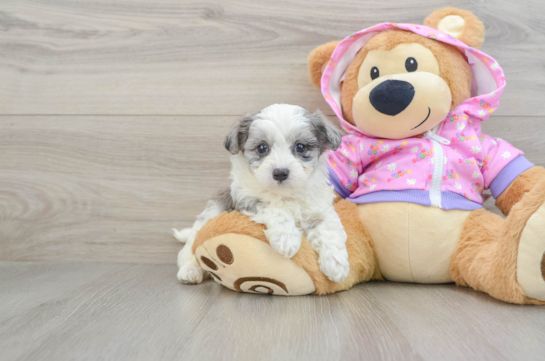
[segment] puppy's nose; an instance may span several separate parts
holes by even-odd
[[[274,169],[273,172],[273,178],[278,181],[281,182],[287,179],[289,175],[289,170],[284,168],[285,169]]]
[[[413,86],[409,82],[397,80],[386,80],[374,88],[370,93],[369,98],[371,103],[376,110],[387,115],[394,116],[402,112],[410,104],[414,97],[415,91]]]

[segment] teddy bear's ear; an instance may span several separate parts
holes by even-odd
[[[429,27],[434,28],[446,33],[472,47],[478,49],[484,41],[485,30],[483,24],[472,12],[451,7],[440,9],[435,11],[425,19],[424,24]]]
[[[308,66],[310,78],[312,84],[319,88],[321,87],[321,77],[324,70],[326,66],[329,61],[332,54],[336,47],[339,43],[339,41],[334,41],[322,45],[314,49],[309,55],[308,62]]]

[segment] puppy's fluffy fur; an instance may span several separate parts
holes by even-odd
[[[179,231],[173,230],[175,237],[186,244],[178,256],[178,279],[185,283],[200,283],[206,275],[199,266],[191,249],[196,234],[208,220],[217,216],[222,212],[236,210],[251,217],[254,221],[266,225],[265,234],[271,246],[283,256],[290,258],[299,250],[303,231],[314,249],[318,252],[321,271],[332,281],[341,282],[349,273],[348,255],[345,244],[347,237],[340,220],[333,207],[334,193],[328,182],[328,170],[324,153],[328,149],[336,150],[340,145],[342,134],[317,110],[313,115],[300,107],[283,104],[274,104],[251,116],[244,117],[232,130],[225,140],[225,148],[231,152],[231,174],[232,184],[214,199],[208,202],[206,209],[198,217],[192,228]]]

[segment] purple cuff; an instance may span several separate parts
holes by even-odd
[[[500,196],[503,192],[521,173],[534,166],[535,165],[528,161],[525,157],[521,155],[516,158],[505,166],[495,178],[494,178],[489,187],[493,197],[496,198]]]
[[[343,186],[341,182],[336,175],[333,170],[329,166],[329,176],[330,184],[334,186],[335,191],[343,198],[348,198],[351,194],[353,192],[351,192]]]

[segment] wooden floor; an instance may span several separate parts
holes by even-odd
[[[507,305],[485,295],[451,285],[425,285],[382,283],[359,285],[349,291],[328,296],[274,297],[236,293],[211,282],[196,286],[180,286],[174,276],[176,265],[92,263],[5,263],[0,263],[0,360],[216,360],[435,360],[543,360],[545,313],[542,308]]]
[[[189,226],[212,193],[227,183],[228,155],[221,142],[236,117],[279,101],[333,114],[307,77],[306,60],[309,51],[318,45],[383,21],[419,23],[436,8],[450,5],[474,11],[486,24],[487,36],[483,50],[496,58],[504,69],[508,84],[499,110],[482,125],[487,133],[509,140],[537,165],[545,165],[545,1],[383,0],[209,1],[167,0],[3,0],[0,5],[0,360],[167,360],[171,359],[228,360],[383,359],[531,360],[545,358],[545,308],[506,305],[480,293],[450,285],[432,286],[385,283],[362,284],[347,292],[321,297],[278,298],[236,294],[210,281],[198,286],[182,286],[175,280],[175,258],[180,246],[169,233],[169,228]],[[491,199],[485,205],[496,212]]]

